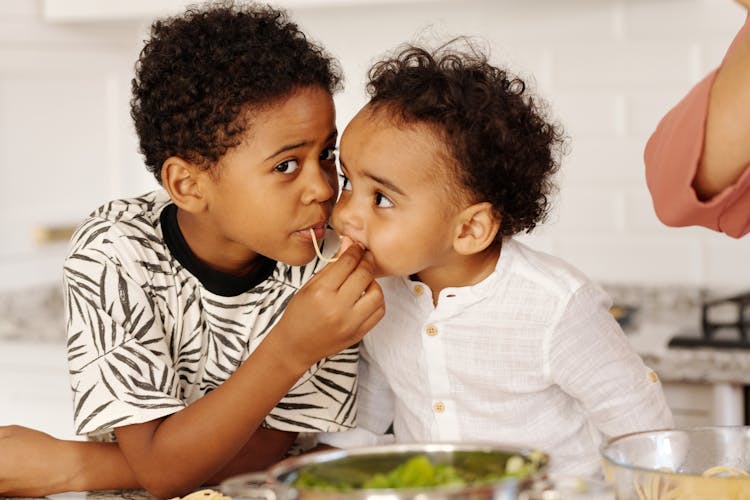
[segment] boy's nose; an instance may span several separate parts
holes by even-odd
[[[305,189],[302,200],[304,204],[319,203],[330,200],[333,196],[337,188],[336,182],[336,178],[327,175],[324,169],[319,166],[315,168],[308,168],[309,175],[305,183]]]

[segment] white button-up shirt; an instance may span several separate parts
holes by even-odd
[[[493,273],[477,285],[441,290],[436,308],[427,285],[398,276],[379,280],[386,296],[386,316],[363,340],[359,377],[358,430],[321,436],[321,441],[343,448],[389,442],[394,436],[383,436],[392,424],[396,442],[487,442],[544,450],[551,455],[550,470],[568,474],[594,474],[601,469],[598,449],[603,435],[608,437],[636,431],[670,427],[674,424],[657,375],[643,364],[609,311],[611,301],[606,293],[567,263],[508,238]]]

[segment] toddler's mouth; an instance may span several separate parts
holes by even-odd
[[[313,228],[311,228],[310,231],[311,237],[316,254],[318,258],[326,262],[333,262],[337,261],[340,255],[348,249],[351,245],[355,243],[351,238],[345,235],[340,235],[339,238],[340,245],[339,248],[334,256],[330,258],[323,256],[321,252],[319,243]]]

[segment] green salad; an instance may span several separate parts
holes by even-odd
[[[382,472],[369,473],[362,470],[368,467],[357,467],[354,463],[337,468],[321,466],[302,469],[292,484],[299,489],[342,492],[363,489],[426,488],[440,486],[471,486],[491,483],[511,477],[524,478],[537,471],[546,458],[542,452],[532,452],[527,457],[509,454],[506,460],[498,460],[498,456],[491,456],[481,453],[470,452],[449,463],[433,463],[426,454],[418,454],[399,465]]]

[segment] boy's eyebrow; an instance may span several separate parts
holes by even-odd
[[[391,190],[403,196],[407,195],[398,187],[388,180],[377,176],[368,172],[364,172],[364,176],[369,178]],[[344,162],[340,158],[340,162],[342,170],[346,170],[346,166]]]
[[[278,150],[267,157],[264,161],[271,159],[275,157],[284,152],[298,148],[312,143],[312,141],[304,141],[300,142],[283,146]],[[337,129],[334,129],[328,136],[326,139],[326,143],[332,140],[335,140],[338,135]]]

